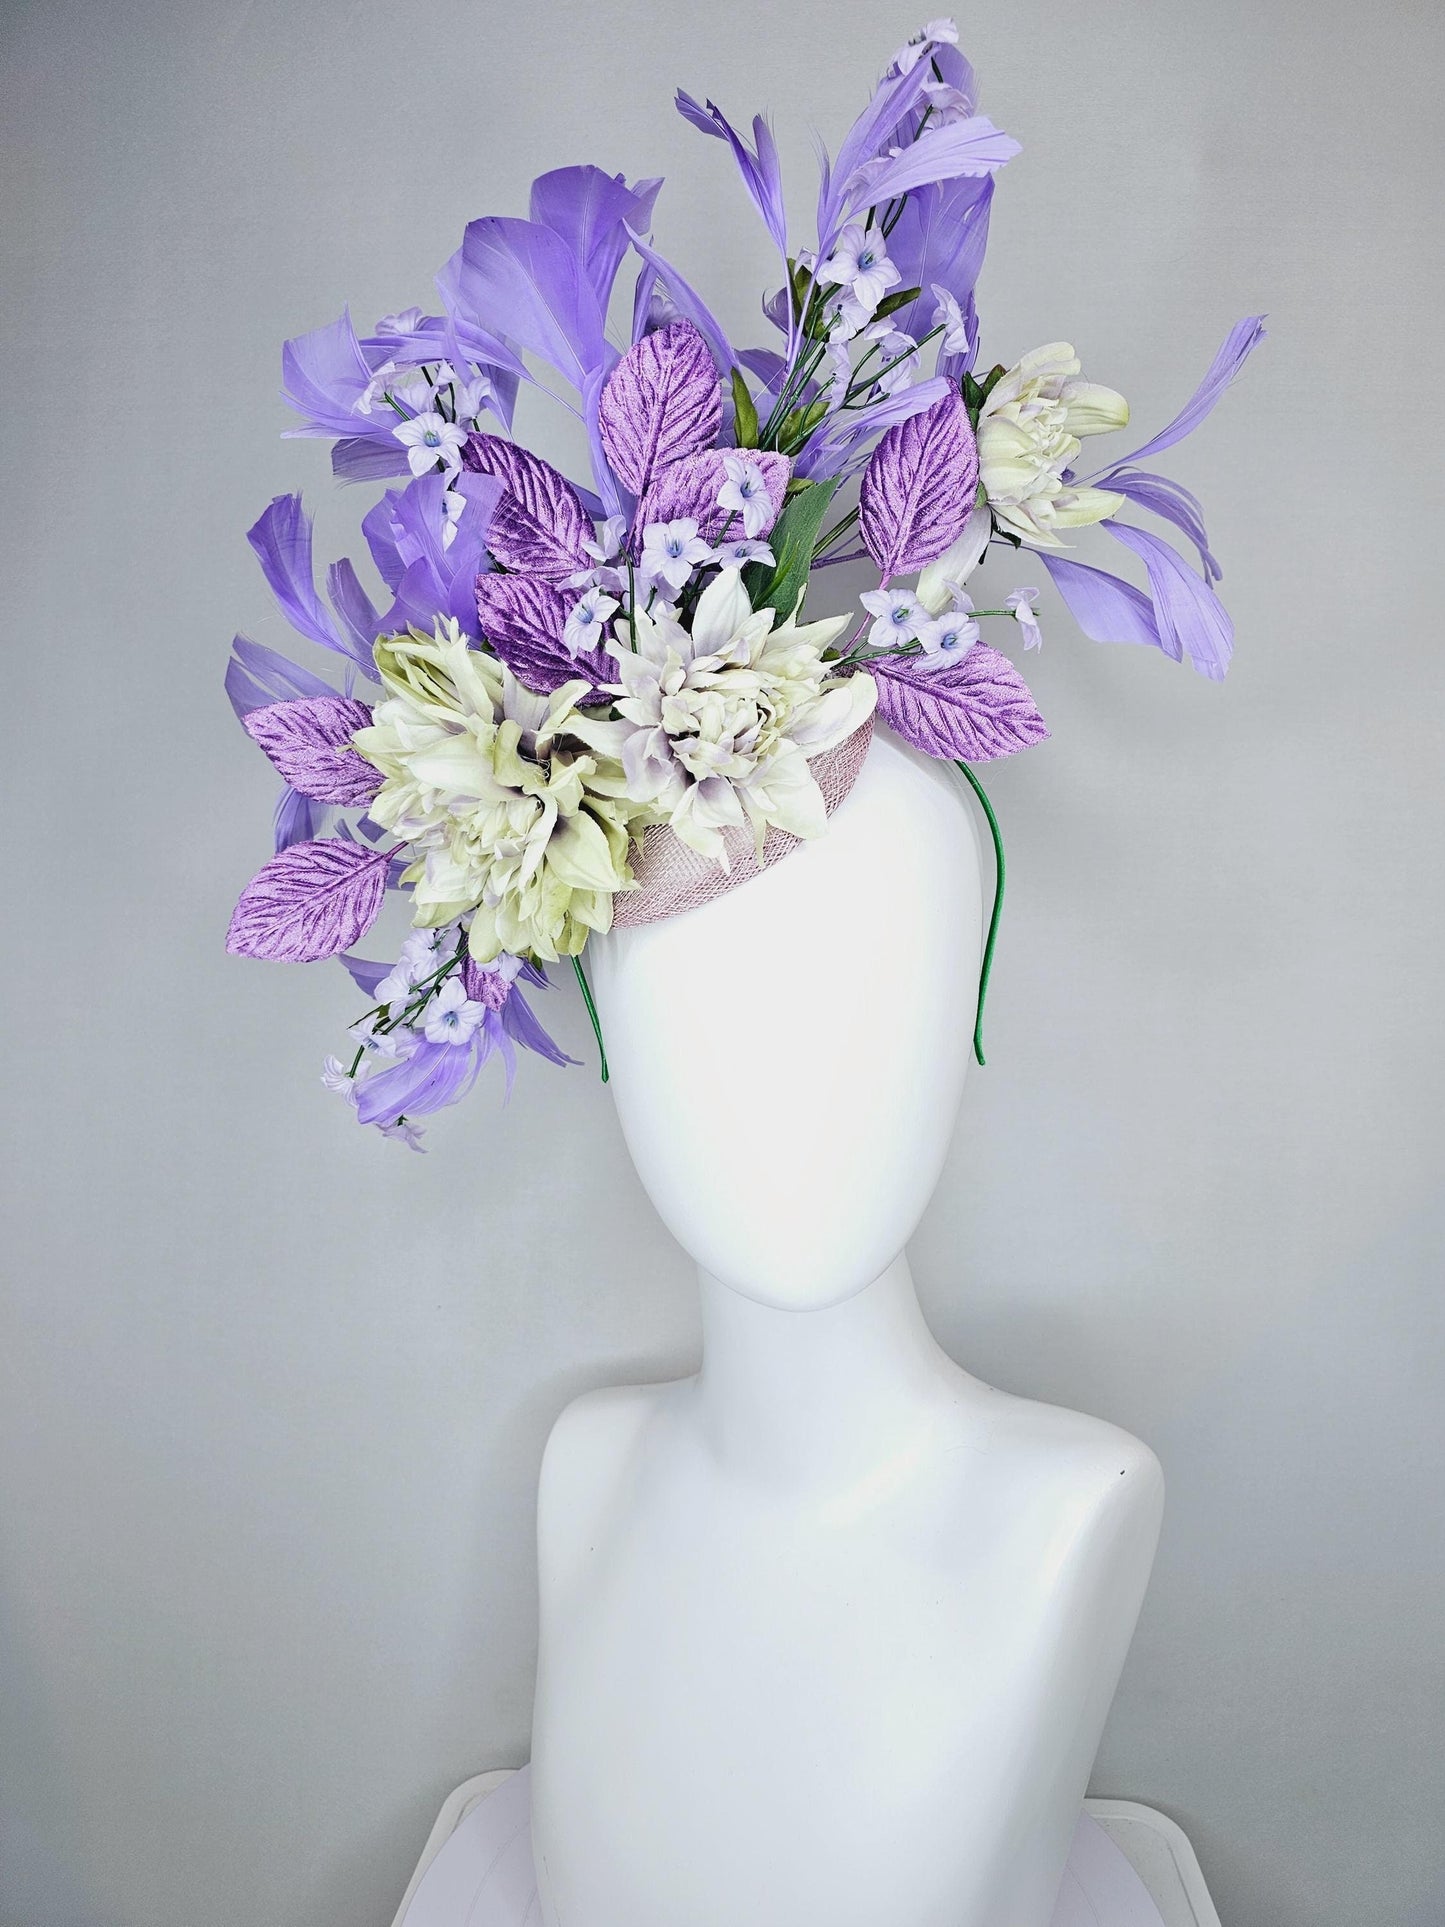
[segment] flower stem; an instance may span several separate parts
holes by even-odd
[[[605,1084],[609,1081],[609,1069],[599,1017],[580,957],[575,954],[571,960],[594,1032],[599,1053],[601,1082]]]
[[[1006,869],[1003,843],[999,824],[986,792],[969,766],[961,760],[956,760],[956,766],[971,786],[987,818],[992,838],[996,864],[996,875],[994,899],[981,965],[973,1042],[976,1061],[982,1067],[986,1062],[982,1045],[982,1034],[984,1011],[1004,895]]]

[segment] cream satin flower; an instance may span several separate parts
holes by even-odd
[[[470,949],[480,963],[506,952],[550,960],[580,952],[590,931],[610,928],[614,892],[632,886],[628,857],[630,828],[641,812],[628,798],[619,760],[625,729],[578,713],[576,703],[591,685],[579,679],[545,697],[528,692],[495,658],[470,647],[455,622],[439,623],[432,638],[415,629],[377,642],[376,663],[387,697],[375,706],[372,725],[356,733],[355,746],[386,778],[368,813],[410,846],[415,855],[402,880],[414,884],[414,918],[420,926],[437,926],[471,913]]]
[[[846,616],[798,627],[792,618],[778,626],[772,609],[753,611],[737,568],[725,568],[700,596],[688,632],[670,615],[638,611],[635,636],[621,623],[608,649],[618,663],[616,711],[627,734],[620,754],[630,797],[650,804],[654,821],[667,823],[683,842],[728,867],[723,829],[750,825],[759,852],[769,827],[776,826],[802,839],[817,836],[827,827],[824,800],[808,763],[844,740],[872,713],[877,689],[869,676],[836,677],[822,655],[847,625]]]
[[[981,481],[996,521],[1031,548],[1063,548],[1056,531],[1095,524],[1116,512],[1125,498],[1113,491],[1067,485],[1062,478],[1081,452],[1081,438],[1122,428],[1129,419],[1128,403],[1115,391],[1082,379],[1080,361],[1069,343],[1053,343],[1032,351],[998,381],[981,409],[977,435]]]

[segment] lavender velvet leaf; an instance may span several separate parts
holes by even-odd
[[[889,429],[876,448],[865,471],[860,492],[860,531],[865,547],[886,577],[914,572],[944,553],[962,530],[973,505],[978,479],[977,446],[961,394],[952,389],[925,411]]]
[[[730,523],[733,532],[741,532],[737,518],[719,506],[718,497],[727,479],[722,451],[712,450],[690,455],[664,469],[641,498],[634,525],[640,530],[651,524],[687,518],[697,521],[702,539],[715,542]],[[764,538],[781,512],[792,471],[791,459],[779,452],[748,450],[745,456],[762,471],[771,510],[759,535]]]
[[[505,568],[559,582],[585,569],[589,564],[583,545],[594,533],[577,491],[555,468],[519,445],[495,436],[475,434],[469,437],[462,454],[466,469],[495,477],[503,488],[492,514],[486,544]]]
[[[653,331],[626,352],[610,376],[600,397],[599,414],[602,443],[614,473],[635,495],[641,496],[661,470],[689,455],[711,448],[718,437],[722,411],[720,376],[703,334],[685,318]]]
[[[225,691],[239,720],[243,721],[250,712],[278,701],[294,697],[331,696],[336,692],[325,680],[266,646],[238,633],[233,639],[232,652],[225,675]]]
[[[338,837],[292,845],[263,866],[242,894],[231,921],[225,947],[233,954],[290,962],[320,961],[350,948],[376,920],[383,900],[391,851],[369,849]]]
[[[873,658],[866,667],[878,686],[877,715],[910,743],[930,756],[974,763],[1001,759],[1046,739],[1050,734],[1023,679],[1008,658],[977,642],[956,662],[939,669],[920,656]]]
[[[353,734],[371,722],[371,709],[364,703],[334,695],[279,702],[251,712],[244,719],[244,727],[293,790],[313,800],[343,807],[356,807],[368,804],[381,786],[382,775],[350,745]]]
[[[476,600],[482,631],[493,651],[521,682],[539,694],[546,694],[577,678],[589,678],[596,692],[598,685],[616,680],[611,658],[601,650],[570,652],[563,639],[563,629],[572,603],[549,581],[517,575],[492,573],[476,579]]]

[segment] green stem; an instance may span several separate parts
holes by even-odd
[[[982,1046],[982,1030],[985,1004],[1004,896],[1006,871],[1004,850],[1000,827],[988,797],[977,777],[965,762],[958,760],[956,766],[971,786],[987,818],[992,838],[996,864],[996,877],[994,898],[980,972],[973,1043],[976,1060],[981,1067],[986,1061]]]
[[[609,1081],[609,1069],[599,1017],[580,957],[574,955],[571,960],[594,1032],[599,1053],[601,1082],[605,1084]]]

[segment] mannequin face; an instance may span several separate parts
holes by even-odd
[[[911,1236],[936,1183],[950,1139],[969,1062],[982,920],[978,840],[957,777],[879,732],[858,782],[822,837],[710,904],[666,921],[596,939],[587,951],[609,1055],[618,1114],[639,1175],[665,1224],[705,1271],[752,1300],[780,1309],[818,1309],[844,1301],[878,1277]]]

